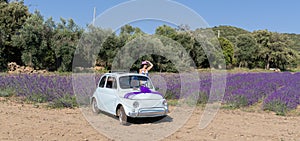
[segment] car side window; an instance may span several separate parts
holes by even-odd
[[[116,80],[114,77],[110,76],[109,76],[107,80],[106,87],[107,88],[113,89],[117,89],[117,85]]]
[[[106,76],[104,76],[101,80],[99,84],[99,87],[103,88],[105,84],[106,78]]]

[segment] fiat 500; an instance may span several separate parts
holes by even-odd
[[[91,99],[91,104],[93,113],[105,112],[113,115],[117,117],[121,124],[126,124],[128,117],[136,118],[141,117],[153,117],[166,116],[168,112],[168,108],[167,101],[164,99],[162,94],[156,91],[149,77],[141,74],[129,73],[105,73],[100,79],[97,87]]]

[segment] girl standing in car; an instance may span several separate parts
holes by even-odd
[[[146,60],[144,61],[142,61],[141,68],[139,71],[139,74],[143,74],[147,76],[148,76],[149,69],[150,70],[151,70],[153,66],[153,65],[150,61]]]

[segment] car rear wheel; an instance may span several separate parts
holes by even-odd
[[[120,108],[119,107],[117,114],[118,112],[118,116],[120,124],[125,125],[127,124],[127,114],[126,116],[125,111],[123,107],[121,105]]]
[[[92,112],[95,114],[99,114],[100,112],[99,108],[98,108],[96,99],[94,98],[93,97],[91,105],[92,107]]]

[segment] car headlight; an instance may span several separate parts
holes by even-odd
[[[167,106],[167,101],[165,100],[163,100],[162,104],[165,106]]]
[[[133,104],[134,109],[135,108],[138,108],[139,106],[138,100],[137,102],[136,100]]]

